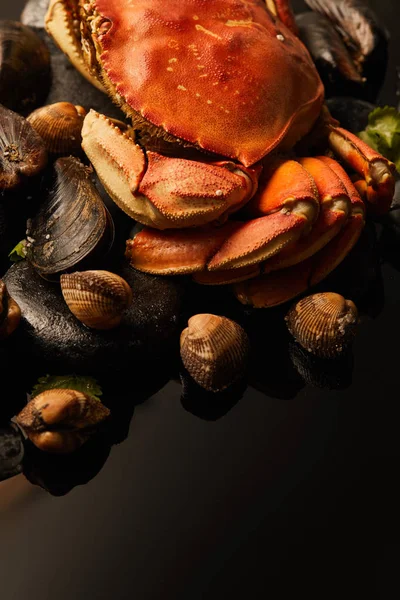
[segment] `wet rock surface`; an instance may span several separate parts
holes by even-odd
[[[27,262],[23,261],[12,266],[3,278],[10,293],[20,306],[22,314],[20,327],[9,340],[10,352],[14,347],[20,359],[40,376],[47,372],[66,373],[70,371],[78,373],[104,376],[112,372],[127,370],[129,373],[145,360],[179,350],[180,318],[184,287],[181,282],[171,278],[158,278],[143,274],[129,267],[123,267],[117,271],[133,289],[133,304],[126,312],[120,326],[112,331],[96,331],[88,329],[75,318],[69,310],[62,296],[59,284],[46,281],[39,276]]]

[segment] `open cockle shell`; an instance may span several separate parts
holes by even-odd
[[[84,324],[94,329],[110,329],[119,325],[124,312],[130,305],[132,301],[132,289],[125,280],[114,273],[102,270],[93,270],[62,275],[60,279],[62,293],[67,304],[72,313]]]
[[[353,302],[336,293],[326,292],[308,296],[300,300],[292,306],[285,318],[289,330],[296,340],[308,351],[323,358],[333,358],[339,355],[348,347],[355,335],[358,321],[358,310]]]
[[[206,390],[215,392],[220,391],[228,387],[243,375],[245,371],[249,352],[249,341],[246,332],[235,322],[225,317],[209,314],[198,314],[189,319],[187,328],[182,332],[180,340],[181,352],[181,358],[186,369],[195,381]]]
[[[81,146],[82,139],[81,132],[86,111],[83,107],[72,104],[68,102],[58,102],[58,103],[47,105],[37,109],[27,117],[28,121],[44,141],[48,151],[55,154],[74,155],[82,153]]]
[[[34,397],[16,417],[17,422],[32,442],[40,449],[47,452],[62,453],[72,452],[78,448],[95,432],[98,425],[110,416],[110,411],[100,401],[89,395],[73,389],[56,388],[45,391]]]

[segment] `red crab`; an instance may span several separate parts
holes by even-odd
[[[83,147],[110,196],[124,211],[145,226],[127,245],[127,255],[135,268],[154,274],[191,274],[199,284],[234,284],[239,300],[261,308],[287,301],[324,278],[344,258],[356,242],[364,225],[365,209],[360,193],[375,214],[387,211],[394,193],[394,165],[332,120],[323,105],[325,91],[308,52],[296,35],[296,26],[288,0],[137,0],[51,0],[45,26],[81,72],[109,93],[131,119],[147,148],[104,116],[90,110],[83,127]],[[298,157],[293,148],[317,140],[363,178],[354,184],[338,162],[329,156]]]

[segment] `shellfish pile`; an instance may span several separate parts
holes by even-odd
[[[252,380],[259,359],[256,355],[257,340],[264,339],[265,329],[259,326],[257,336],[248,334],[246,324],[254,317],[225,291],[199,290],[197,284],[177,282],[134,272],[124,257],[125,241],[131,237],[131,221],[108,199],[81,148],[81,129],[86,113],[101,100],[81,106],[77,97],[52,98],[53,102],[44,105],[50,88],[50,57],[46,44],[30,28],[18,23],[0,22],[0,43],[3,48],[0,68],[0,190],[4,206],[26,199],[12,214],[19,226],[8,244],[7,253],[24,236],[20,252],[24,260],[10,268],[0,281],[0,352],[13,354],[22,353],[26,363],[36,355],[46,366],[38,374],[36,365],[29,371],[25,391],[30,391],[31,379],[62,366],[73,372],[109,371],[119,374],[135,364],[138,378],[145,359],[171,354],[171,372],[178,369],[182,380],[189,381],[181,401],[187,405],[186,389],[199,386],[214,412],[219,401],[235,402],[243,393],[243,381]],[[101,437],[102,459],[118,437],[113,429],[118,420],[113,411],[91,396],[75,389],[55,388],[43,392],[7,415],[6,420],[17,415],[16,423],[0,429],[1,448],[13,448],[12,456],[0,473],[0,479],[20,472],[25,459],[25,472],[36,484],[39,479],[30,461],[32,456],[40,463],[43,459],[42,453],[69,453],[91,459],[90,450],[107,428],[112,432],[104,445]],[[301,299],[289,309],[275,313],[304,351],[333,364],[350,350],[358,326],[358,312],[354,303],[339,294],[326,290]],[[346,57],[347,79],[358,84],[363,75]],[[376,46],[382,48],[384,34],[374,29],[375,43],[362,63],[367,68]],[[299,373],[300,386],[315,379],[297,363],[293,362]],[[315,28],[308,45],[318,54],[322,43]],[[284,338],[282,354],[274,347],[279,360],[288,358],[291,339]],[[330,58],[336,67],[345,51],[337,41],[337,52]],[[308,16],[297,20],[306,38],[309,34]],[[322,38],[333,36],[331,25],[324,23]],[[266,378],[274,376],[264,365]],[[166,382],[162,372],[159,387]],[[24,448],[29,450],[29,457],[24,459]],[[140,336],[149,343],[137,341]]]

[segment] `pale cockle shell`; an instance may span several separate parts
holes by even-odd
[[[132,290],[128,283],[121,277],[111,272],[102,270],[90,270],[61,275],[60,280],[62,293],[67,304],[72,313],[83,323],[87,326],[94,329],[110,329],[119,325],[124,312],[132,304]]]
[[[353,302],[336,293],[325,292],[308,296],[300,300],[292,306],[285,318],[289,330],[296,340],[308,351],[323,358],[334,358],[346,349],[355,336],[358,320],[358,311]]]
[[[181,356],[184,366],[194,380],[206,390],[215,392],[220,391],[228,387],[243,375],[245,371],[249,352],[249,341],[246,332],[235,322],[225,317],[209,314],[198,314],[189,319],[187,328],[182,332],[180,340]]]
[[[60,102],[41,107],[32,112],[27,118],[27,120],[43,140],[48,151],[55,154],[74,155],[82,153],[81,145],[82,139],[81,132],[86,111],[83,107],[74,105],[68,102]]]

